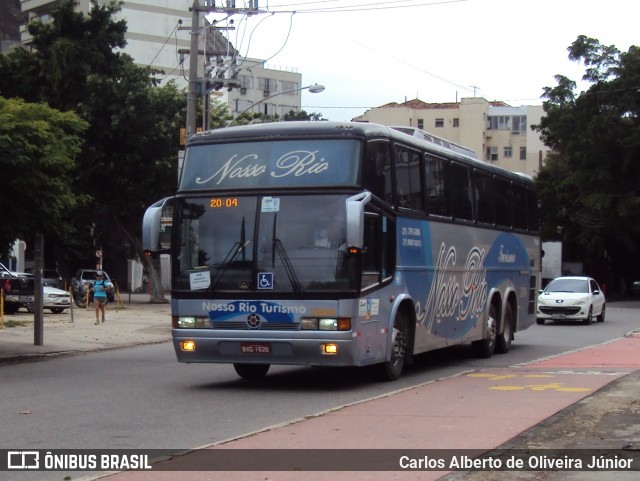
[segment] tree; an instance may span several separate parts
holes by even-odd
[[[287,121],[294,121],[298,120],[307,121],[322,121],[327,120],[323,118],[322,113],[308,113],[304,110],[297,111],[291,110],[283,116],[284,120]]]
[[[159,87],[155,78],[156,71],[135,65],[131,57],[115,50],[125,46],[126,22],[112,18],[120,9],[120,1],[99,5],[94,0],[89,15],[74,12],[74,0],[63,0],[52,13],[52,23],[32,22],[28,27],[35,47],[33,51],[20,50],[0,58],[0,94],[36,101],[43,101],[62,110],[73,110],[88,123],[83,148],[72,176],[75,195],[91,199],[89,203],[71,213],[78,229],[96,223],[95,237],[79,236],[67,238],[65,246],[72,256],[87,261],[93,260],[94,243],[102,246],[112,259],[131,255],[135,252],[144,260],[140,246],[141,221],[146,207],[160,198],[170,195],[176,186],[180,126],[184,125],[186,94],[171,83]],[[78,245],[78,238],[85,244]]]
[[[2,174],[2,192],[0,196],[0,211],[2,215],[2,228],[0,232],[0,257],[7,254],[16,238],[31,239],[37,231],[53,239],[59,239],[72,229],[68,214],[82,199],[72,193],[71,176],[76,167],[75,159],[81,150],[83,133],[88,125],[72,112],[62,113],[42,104],[30,104],[21,100],[0,98],[0,170]]]
[[[5,0],[0,3],[0,40],[20,40],[20,32],[19,28],[23,16],[20,9],[20,0]]]
[[[562,76],[556,76],[557,86],[544,88],[544,108],[546,115],[534,129],[539,131],[543,140],[552,150],[552,154],[540,172],[537,180],[541,194],[544,237],[550,238],[562,233],[563,240],[574,246],[585,261],[585,270],[609,282],[638,274],[640,265],[638,253],[640,246],[640,189],[640,122],[639,118],[640,102],[640,49],[634,45],[626,52],[621,52],[614,47],[601,45],[598,40],[581,36],[568,48],[570,60],[582,61],[586,68],[583,80],[591,84],[586,91],[576,94],[576,82]]]

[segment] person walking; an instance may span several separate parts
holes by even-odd
[[[101,315],[101,319],[103,323],[105,322],[106,306],[108,300],[107,295],[110,290],[113,286],[110,282],[104,279],[104,275],[100,270],[96,274],[96,280],[91,289],[94,296],[94,303],[96,319],[95,325],[100,324],[100,313]]]

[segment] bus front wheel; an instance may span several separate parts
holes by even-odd
[[[408,334],[408,317],[400,311],[394,321],[391,343],[391,355],[389,360],[382,363],[378,366],[379,376],[382,381],[395,381],[400,377],[405,364]]]
[[[241,378],[246,379],[257,379],[261,378],[265,376],[269,370],[270,366],[269,364],[252,364],[234,363],[233,365],[236,372]]]
[[[497,319],[497,310],[493,304],[490,307],[489,316],[487,320],[487,329],[484,339],[472,342],[472,347],[475,353],[478,357],[485,358],[491,357],[495,350],[497,341],[498,322]]]

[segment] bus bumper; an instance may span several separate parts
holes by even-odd
[[[252,337],[240,338],[237,331],[232,333],[233,337],[227,338],[219,330],[213,333],[209,330],[173,329],[173,343],[178,362],[187,363],[243,363],[326,366],[354,366],[361,365],[354,355],[354,343],[351,332],[338,333],[334,336],[327,336],[325,332],[321,333],[312,330],[312,335],[284,339],[276,336]]]

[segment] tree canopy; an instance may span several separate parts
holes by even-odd
[[[533,127],[540,132],[542,139],[552,152],[537,178],[542,203],[543,240],[564,240],[585,263],[585,271],[609,282],[640,275],[639,251],[640,247],[640,123],[640,49],[634,45],[626,52],[621,52],[613,46],[604,46],[596,39],[580,36],[568,49],[570,59],[584,63],[585,73],[582,79],[590,86],[584,91],[576,94],[576,82],[563,76],[556,76],[557,86],[544,88],[544,109],[546,113],[539,125]]]
[[[17,238],[24,238],[24,234],[39,231],[54,238],[59,238],[60,230],[69,231],[68,213],[81,199],[73,193],[70,179],[76,167],[75,158],[81,149],[83,133],[88,125],[72,112],[63,113],[50,108],[45,104],[27,103],[19,99],[5,99],[0,97],[0,169],[3,181],[0,197],[0,211],[2,215],[2,228],[0,232],[0,256],[7,254],[10,247]]]
[[[75,237],[71,231],[62,241],[72,257],[87,261],[93,259],[94,243],[106,244],[110,247],[108,256],[112,258],[142,252],[139,243],[142,217],[146,208],[158,199],[171,194],[176,184],[180,126],[184,125],[186,93],[170,83],[159,87],[152,69],[135,65],[131,57],[117,50],[125,46],[126,21],[112,18],[120,9],[121,2],[112,1],[101,6],[93,0],[89,15],[74,11],[74,0],[63,0],[52,13],[52,21],[45,24],[36,20],[28,25],[34,49],[17,49],[0,58],[0,95],[7,98],[18,97],[30,102],[43,102],[61,111],[72,111],[85,121],[84,142],[73,167],[50,172],[53,181],[68,181],[74,194],[63,196],[71,224],[78,228]],[[32,194],[19,178],[8,180],[3,170],[4,185],[17,180],[18,200]],[[53,232],[60,218],[55,216],[42,216]],[[21,225],[20,232],[11,232],[28,240],[34,232]],[[33,174],[28,169],[37,170],[37,163],[25,164],[25,171],[18,174],[27,177]],[[92,238],[83,227],[94,224],[96,237]]]

